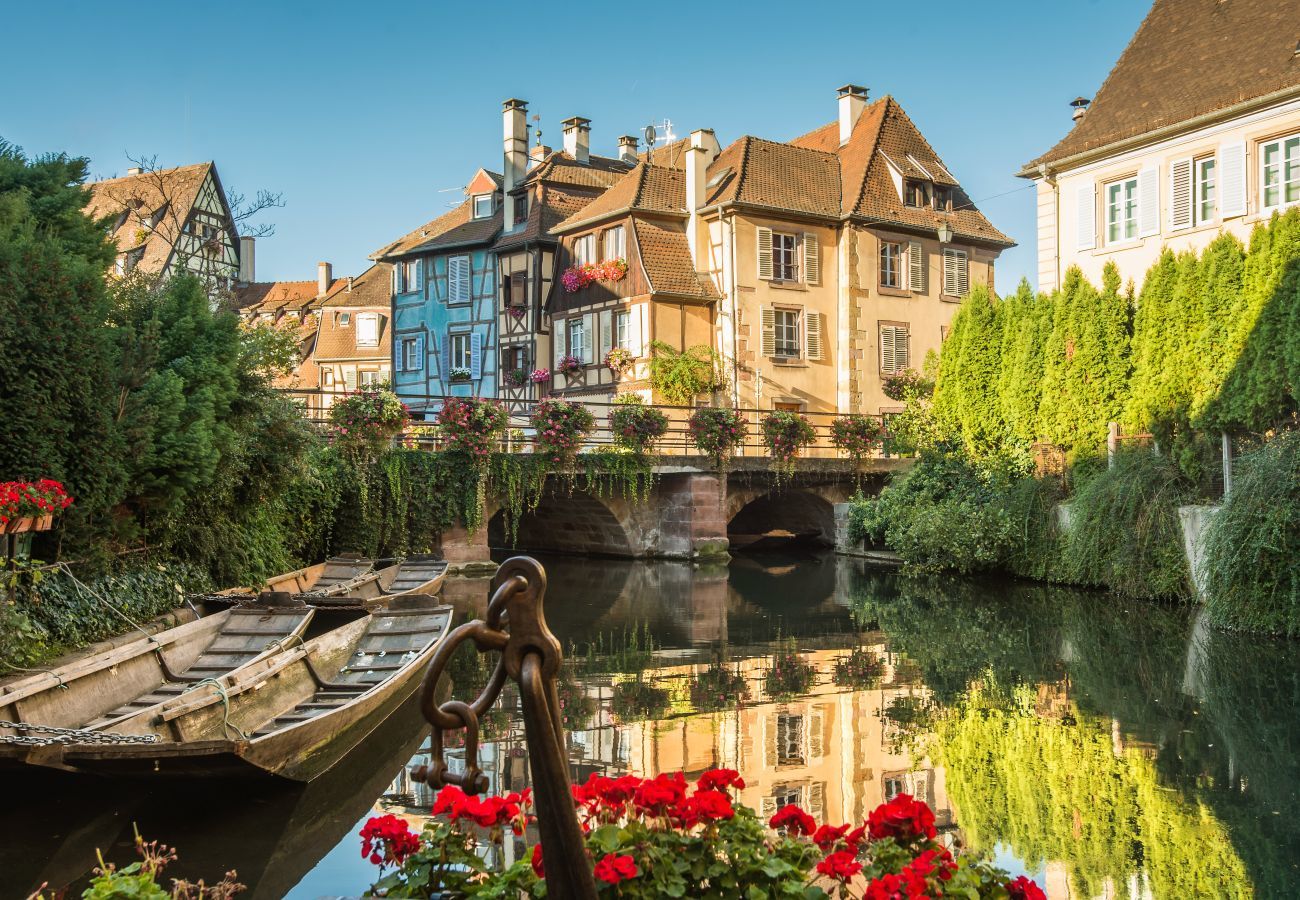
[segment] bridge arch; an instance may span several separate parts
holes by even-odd
[[[786,488],[782,490],[734,490],[729,493],[727,508],[727,534],[731,549],[760,549],[765,546],[798,544],[819,547],[834,547],[836,540],[835,501],[824,496],[822,491]]]
[[[634,544],[625,502],[615,499],[606,500],[580,490],[569,491],[562,488],[547,490],[536,508],[523,514],[519,521],[515,540],[511,543],[506,527],[506,510],[499,510],[488,520],[488,542],[491,547],[499,548],[626,557],[639,555]]]

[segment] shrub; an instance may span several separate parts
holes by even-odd
[[[582,405],[555,399],[548,399],[537,403],[529,419],[536,432],[537,452],[549,458],[552,463],[563,466],[571,465],[580,449],[583,439],[594,429],[595,421],[591,412]]]
[[[815,430],[807,418],[798,412],[778,410],[767,415],[762,423],[764,441],[772,460],[773,469],[776,474],[778,483],[792,472],[794,461],[801,449],[810,445],[815,441]]]
[[[478,398],[453,398],[446,400],[438,415],[438,422],[449,450],[465,452],[476,458],[483,458],[492,452],[499,437],[505,432],[508,421],[507,413],[503,405],[497,401]]]
[[[933,394],[935,381],[910,368],[899,373],[888,376],[883,380],[882,390],[887,397],[896,401],[903,401],[907,398],[913,396],[923,398],[928,398]]]
[[[726,385],[722,358],[710,345],[697,345],[680,351],[661,341],[654,341],[651,345],[651,355],[649,377],[652,390],[670,404],[686,406],[691,404],[699,394],[714,392],[724,389]]]
[[[371,388],[367,387],[354,392],[340,399],[332,405],[329,411],[329,420],[336,430],[336,442],[344,448],[375,454],[390,444],[393,438],[402,431],[409,419],[409,410],[392,391],[385,388]]]
[[[638,394],[623,394],[618,397],[616,407],[609,417],[610,427],[614,445],[641,455],[652,449],[654,443],[666,433],[669,423],[667,416],[659,410],[645,406]]]
[[[848,454],[855,465],[864,457],[880,445],[884,432],[884,426],[880,420],[870,416],[858,414],[849,414],[835,418],[831,424],[831,440],[834,446]]]
[[[1207,613],[1216,624],[1228,628],[1300,636],[1300,509],[1300,431],[1283,432],[1257,450],[1240,458],[1231,491],[1209,526],[1205,547],[1205,567],[1207,574]]]
[[[692,441],[700,452],[712,458],[717,468],[722,469],[735,448],[743,442],[747,431],[745,423],[741,415],[733,409],[706,407],[695,410],[689,421],[688,428]]]

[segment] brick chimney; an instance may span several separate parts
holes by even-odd
[[[564,152],[580,163],[585,165],[589,163],[590,155],[590,131],[591,119],[576,116],[562,121]]]
[[[327,294],[332,283],[332,264],[328,262],[318,262],[318,296],[323,297]]]
[[[529,160],[528,167],[530,170],[552,152],[552,147],[540,144],[536,144],[529,149]]]
[[[255,281],[255,238],[251,236],[240,236],[240,240],[238,281],[242,283],[251,283]]]
[[[638,162],[638,139],[632,135],[625,135],[618,138],[619,158],[625,162],[634,165]]]
[[[515,228],[515,199],[511,193],[525,178],[528,167],[527,126],[527,101],[511,98],[503,103],[503,170],[504,174],[503,191],[504,202],[503,209],[505,231]]]
[[[686,165],[686,194],[687,210],[690,216],[687,228],[687,235],[693,258],[698,262],[701,257],[697,253],[697,233],[702,226],[698,215],[705,205],[706,197],[707,169],[721,150],[715,134],[711,129],[698,129],[690,133],[690,146],[687,152]]]
[[[854,127],[868,101],[868,88],[857,85],[847,84],[838,89],[839,129],[839,142],[842,146],[850,139]]]

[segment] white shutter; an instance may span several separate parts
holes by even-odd
[[[775,357],[775,314],[773,308],[761,308],[761,355],[765,357]]]
[[[1217,164],[1220,218],[1224,219],[1244,215],[1247,211],[1246,172],[1246,146],[1244,140],[1224,144],[1219,147]]]
[[[772,229],[760,226],[756,230],[757,236],[757,245],[756,250],[757,254],[758,278],[764,280],[773,280]]]
[[[629,347],[634,357],[643,357],[647,355],[646,347],[648,330],[645,319],[648,304],[640,304],[633,307],[629,319]]]
[[[823,318],[820,313],[812,312],[805,312],[804,317],[805,322],[806,356],[808,360],[821,360],[823,356]]]
[[[414,261],[415,281],[413,288],[416,291],[421,290],[424,280],[424,272],[425,260],[421,258]]]
[[[1192,225],[1193,195],[1192,174],[1193,160],[1189,157],[1171,162],[1169,177],[1169,191],[1170,189],[1168,224],[1171,231],[1188,228]]]
[[[909,242],[908,254],[909,262],[909,277],[908,286],[909,290],[915,293],[926,293],[926,272],[924,251],[922,245],[918,242]]]
[[[555,364],[557,368],[560,362],[566,354],[566,342],[567,336],[568,320],[558,320],[553,325],[552,329],[554,345],[554,354]]]
[[[612,321],[613,311],[605,310],[598,314],[599,329],[598,360],[603,361],[608,353],[612,346]]]
[[[443,335],[440,357],[440,377],[445,381],[450,378],[451,358],[451,342],[450,335]]]
[[[481,378],[482,374],[482,334],[477,332],[470,335],[470,360],[471,377],[475,379]]]
[[[448,303],[455,303],[469,302],[471,295],[471,274],[468,256],[453,256],[448,259]]]
[[[1159,220],[1159,166],[1149,166],[1141,169],[1138,174],[1138,223],[1139,237],[1158,235],[1160,231]]]
[[[943,275],[943,293],[948,296],[963,297],[969,292],[969,273],[968,258],[965,251],[945,249],[943,253],[944,270]]]
[[[895,326],[894,350],[896,367],[900,371],[907,369],[910,365],[910,337],[909,330],[905,327]]]
[[[880,326],[880,368],[883,373],[891,374],[895,372],[894,355],[895,346],[894,337],[894,328],[890,326]]]
[[[415,365],[409,370],[414,371],[423,371],[425,366],[425,339],[423,335],[417,335],[415,338]]]
[[[401,293],[400,278],[401,263],[393,264],[392,273],[392,289],[394,294]]]
[[[815,285],[820,283],[820,263],[819,240],[815,234],[805,232],[803,240],[805,283]]]
[[[1095,184],[1088,184],[1076,188],[1076,250],[1090,250],[1096,248],[1096,193]]]
[[[583,317],[583,346],[582,361],[587,364],[594,363],[593,349],[595,328],[593,314],[588,314]]]
[[[355,367],[349,367],[344,370],[344,383],[346,391],[354,391],[357,387],[357,371]]]

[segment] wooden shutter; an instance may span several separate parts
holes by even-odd
[[[566,354],[566,345],[568,325],[568,320],[558,320],[553,327],[554,353],[555,365],[558,366],[560,362]]]
[[[943,254],[944,269],[943,276],[943,293],[948,296],[960,297],[965,296],[969,289],[969,276],[967,254],[963,251],[944,249]]]
[[[450,377],[451,359],[451,339],[449,334],[443,336],[440,357],[440,377],[445,381]]]
[[[894,350],[896,370],[901,371],[907,369],[910,365],[910,336],[908,328],[903,326],[895,326]]]
[[[880,370],[890,375],[896,371],[894,364],[894,326],[880,326]]]
[[[423,335],[417,335],[415,338],[415,363],[410,371],[423,371],[425,366],[425,339]]]
[[[448,259],[448,303],[459,303],[468,302],[471,297],[471,269],[468,256],[453,256]]]
[[[924,250],[920,242],[909,242],[908,252],[909,266],[909,277],[908,286],[909,290],[915,293],[926,293],[926,271]]]
[[[1077,188],[1076,193],[1076,251],[1091,250],[1096,247],[1096,185],[1091,183]]]
[[[806,357],[810,360],[821,360],[823,356],[823,316],[816,312],[804,312],[805,323]]]
[[[598,353],[597,359],[603,361],[612,346],[612,319],[613,313],[610,309],[598,313],[599,333],[599,342],[597,348]]]
[[[1159,234],[1159,166],[1149,166],[1141,169],[1138,174],[1137,184],[1138,188],[1138,232],[1140,238]]]
[[[588,314],[583,317],[583,346],[582,361],[587,364],[594,363],[594,340],[595,336],[594,315]]]
[[[400,275],[401,267],[400,263],[398,263],[393,265],[392,272],[392,288],[394,294],[401,293]]]
[[[1219,146],[1217,168],[1220,218],[1224,219],[1244,215],[1247,209],[1246,174],[1246,146],[1244,141],[1237,141]]]
[[[757,254],[758,278],[764,280],[773,280],[772,229],[760,226],[756,230],[757,236],[757,245],[756,250]]]
[[[346,391],[354,391],[357,387],[357,371],[355,367],[349,367],[344,369],[344,382]]]
[[[477,332],[470,335],[470,361],[471,377],[475,379],[481,378],[482,374],[482,334]]]
[[[1168,224],[1171,231],[1189,228],[1193,222],[1193,160],[1189,157],[1171,162],[1169,176],[1169,207]]]
[[[765,357],[775,356],[775,313],[772,308],[761,308],[761,355]]]
[[[648,330],[646,326],[646,319],[648,304],[642,303],[632,308],[629,318],[629,348],[634,357],[643,357],[648,355],[646,347]]]
[[[804,270],[805,274],[805,283],[812,285],[820,284],[820,263],[819,240],[815,234],[805,233],[803,237]]]

